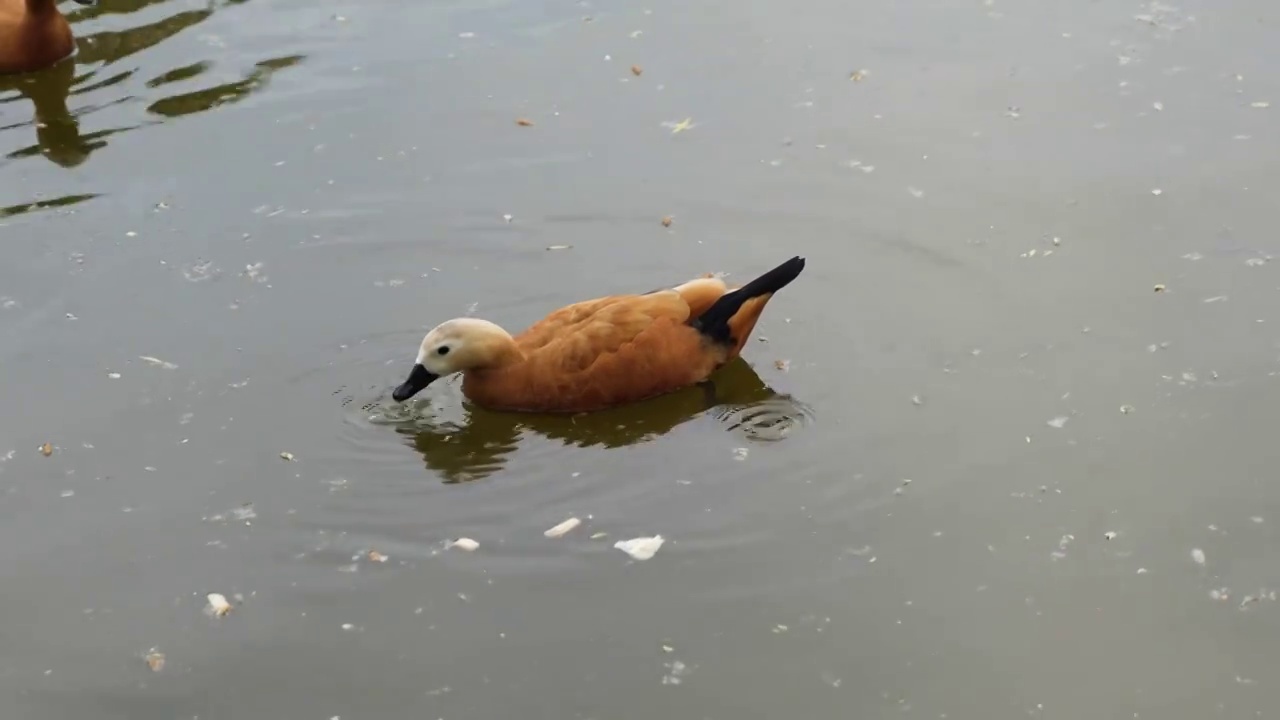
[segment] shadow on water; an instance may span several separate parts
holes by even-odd
[[[583,415],[541,415],[493,412],[465,403],[462,422],[426,423],[419,418],[413,425],[396,428],[422,456],[428,469],[440,474],[447,485],[481,479],[503,469],[523,438],[532,434],[577,447],[619,448],[651,441],[698,417],[709,415],[728,426],[728,430],[741,432],[755,440],[780,440],[787,436],[792,428],[807,421],[811,415],[809,407],[771,389],[745,360],[738,358],[713,375],[714,397],[703,387],[690,388],[629,406]]]
[[[76,194],[4,207],[0,207],[0,219],[40,210],[62,208],[78,204],[96,198],[99,194],[92,193],[88,194]]]
[[[169,117],[178,117],[208,110],[218,106],[237,102],[264,86],[275,71],[293,66],[305,59],[304,55],[293,55],[261,61],[241,80],[204,89],[163,98],[152,103],[148,108],[148,112]],[[148,83],[148,87],[156,87],[162,84],[195,75],[207,68],[207,63],[198,63],[168,73]],[[173,77],[180,74],[181,78]]]
[[[244,4],[248,0],[228,0],[197,10],[183,10],[148,24],[117,31],[83,32],[83,23],[101,15],[126,15],[161,4],[166,0],[103,0],[99,5],[66,13],[66,17],[76,30],[77,54],[72,58],[39,72],[13,76],[0,76],[0,107],[28,100],[34,108],[29,120],[0,125],[0,133],[33,125],[37,143],[7,152],[0,164],[39,155],[66,169],[82,165],[94,151],[104,148],[111,135],[164,121],[160,119],[82,133],[81,119],[104,108],[141,99],[125,91],[105,102],[82,102],[72,111],[67,100],[72,96],[82,96],[123,84],[139,71],[135,68],[115,72],[107,70],[122,60],[155,46],[209,19],[217,9]],[[294,54],[258,61],[241,79],[194,90],[187,90],[149,100],[146,110],[151,115],[169,119],[202,112],[238,101],[263,88],[273,72],[299,64],[306,55]],[[194,80],[214,66],[210,61],[198,61],[157,74],[144,85],[151,90]],[[68,203],[51,201],[13,204],[0,212],[1,217]],[[94,67],[87,72],[76,76],[77,68]],[[77,202],[95,195],[79,196]]]

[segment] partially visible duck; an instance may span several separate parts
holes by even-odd
[[[490,321],[461,317],[442,323],[426,334],[407,380],[393,391],[393,400],[403,403],[440,377],[462,372],[464,395],[475,404],[493,410],[562,413],[595,411],[653,397],[705,381],[719,367],[738,356],[772,295],[795,279],[805,267],[804,259],[797,256],[733,291],[719,278],[705,276],[672,288],[641,294],[617,295],[579,302],[556,310],[515,337]]]
[[[0,0],[0,74],[24,73],[39,70],[52,65],[70,56],[75,51],[75,41],[69,25],[57,7],[54,0]],[[78,5],[94,5],[95,0],[74,0]]]

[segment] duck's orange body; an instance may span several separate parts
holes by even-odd
[[[55,4],[54,0],[0,0],[0,74],[10,74],[30,72],[50,66],[70,56],[76,47],[70,26]],[[89,5],[94,0],[75,0],[80,4]]]
[[[643,294],[609,296],[561,307],[514,338],[486,321],[463,319],[443,323],[425,337],[412,375],[393,395],[397,401],[406,400],[439,376],[462,371],[464,396],[478,405],[495,410],[567,413],[593,411],[646,399],[701,382],[722,365],[738,356],[772,294],[793,280],[804,267],[804,259],[795,258],[740,288],[730,291],[722,280],[706,276],[673,288]]]

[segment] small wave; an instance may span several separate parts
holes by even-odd
[[[788,396],[778,395],[767,399],[744,405],[727,405],[717,408],[714,413],[718,420],[727,424],[730,430],[741,431],[751,439],[763,441],[779,441],[784,439],[799,427],[809,424],[813,420],[814,415],[811,407]]]

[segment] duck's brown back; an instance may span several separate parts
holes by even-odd
[[[679,292],[668,290],[642,295],[613,296],[574,304],[552,313],[514,339],[526,358],[517,364],[497,369],[465,372],[463,391],[474,403],[494,409],[546,412],[585,412],[650,398],[701,381],[726,359],[725,349],[713,346],[687,323],[691,309]]]

